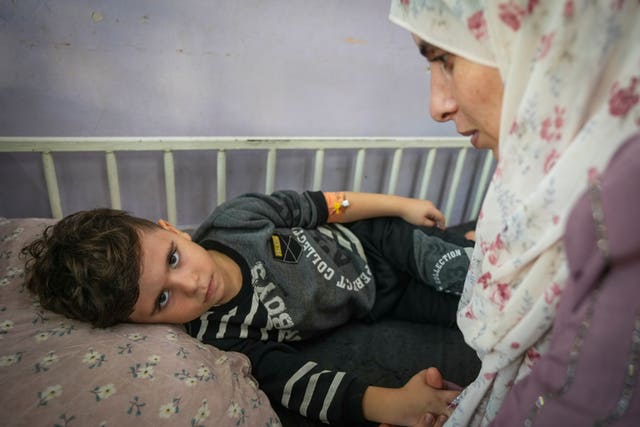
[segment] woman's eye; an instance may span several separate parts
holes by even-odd
[[[175,269],[178,265],[180,258],[179,254],[176,250],[172,250],[168,257],[168,263],[170,268]]]
[[[169,292],[167,291],[163,291],[158,298],[157,304],[160,310],[164,308],[169,301]]]
[[[453,69],[453,65],[452,56],[449,54],[443,54],[436,58],[436,60],[440,62],[443,70],[450,73]]]
[[[450,75],[453,71],[453,55],[446,53],[441,54],[436,56],[430,59],[429,62],[433,63],[438,62],[443,72]]]

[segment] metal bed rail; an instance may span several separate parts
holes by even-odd
[[[313,176],[313,189],[322,189],[325,150],[357,150],[351,191],[360,191],[364,174],[365,157],[369,149],[393,149],[393,155],[386,193],[395,195],[404,149],[417,148],[429,150],[421,176],[418,198],[426,199],[436,153],[442,149],[456,149],[455,165],[449,184],[450,190],[442,211],[448,219],[454,206],[469,144],[466,138],[407,137],[403,138],[341,138],[299,137],[292,138],[270,137],[55,137],[0,137],[0,152],[37,152],[41,154],[44,173],[53,218],[62,218],[63,214],[53,152],[104,152],[111,208],[121,209],[120,185],[117,162],[115,153],[131,151],[163,151],[167,215],[170,222],[177,224],[176,188],[173,152],[183,151],[208,150],[217,151],[217,205],[226,201],[227,182],[226,178],[227,152],[233,150],[267,150],[265,186],[264,193],[272,193],[274,188],[278,150],[311,150],[315,152]],[[478,176],[477,187],[468,212],[468,220],[477,216],[488,182],[493,163],[492,153],[486,152]]]

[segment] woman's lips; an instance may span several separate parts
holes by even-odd
[[[463,136],[470,136],[470,143],[475,147],[473,148],[478,148],[477,144],[478,142],[479,132],[476,130],[469,130],[471,131],[462,132],[458,132]]]
[[[471,136],[470,142],[477,150],[478,146],[478,142],[479,134],[477,131],[474,131]]]

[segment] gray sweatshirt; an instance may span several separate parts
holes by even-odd
[[[346,228],[337,224],[326,224],[328,212],[323,193],[283,191],[270,195],[248,194],[229,201],[216,209],[194,233],[193,240],[207,249],[219,251],[228,255],[241,267],[243,284],[239,294],[226,304],[214,308],[188,324],[189,333],[201,340],[224,350],[239,351],[247,355],[252,363],[252,372],[271,401],[276,402],[307,417],[333,424],[356,425],[363,422],[361,403],[366,384],[349,374],[328,369],[302,357],[285,342],[310,338],[356,318],[363,318],[373,306],[375,295],[375,283],[358,239]]]

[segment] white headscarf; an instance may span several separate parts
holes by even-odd
[[[431,44],[473,61],[498,68],[505,85],[499,139],[499,161],[479,217],[476,236],[477,240],[458,314],[458,324],[468,342],[478,353],[482,361],[480,375],[462,392],[462,401],[446,425],[486,425],[494,418],[512,384],[527,375],[538,358],[545,352],[558,301],[566,284],[568,273],[562,240],[567,215],[574,202],[586,188],[589,178],[603,170],[611,156],[626,139],[640,129],[640,3],[636,0],[520,0],[393,0],[389,19]]]

